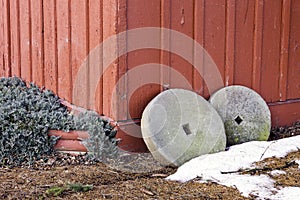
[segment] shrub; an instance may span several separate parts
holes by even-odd
[[[58,138],[53,136],[48,137],[48,130],[53,129],[67,131],[75,129],[87,130],[91,137],[85,142],[89,150],[91,150],[94,159],[101,160],[105,153],[113,155],[116,154],[116,140],[114,139],[115,133],[110,125],[108,121],[103,120],[99,115],[89,112],[74,118],[60,102],[59,97],[49,90],[43,90],[31,82],[28,87],[24,81],[16,77],[9,78],[0,78],[0,165],[19,165],[23,163],[31,164],[36,160],[40,159],[43,154],[51,154]]]
[[[98,161],[102,161],[108,158],[115,158],[118,154],[118,150],[117,145],[118,141],[115,137],[117,131],[111,126],[109,121],[105,120],[95,112],[89,111],[90,112],[82,113],[78,116],[74,117],[75,126],[74,124],[75,130],[84,130],[88,131],[89,138],[83,141],[83,143],[89,152],[88,157],[91,160]]]

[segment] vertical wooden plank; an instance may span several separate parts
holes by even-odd
[[[226,86],[234,84],[233,83],[234,76],[235,58],[235,30],[236,32],[235,22],[236,18],[235,17],[236,8],[234,0],[228,0],[226,4],[226,49],[225,53],[226,57],[225,64],[225,84]]]
[[[114,101],[118,104],[117,113],[117,119],[122,120],[140,118],[143,110],[147,104],[160,90],[160,86],[152,84],[146,85],[142,84],[145,76],[155,78],[158,84],[160,80],[160,72],[159,68],[152,69],[151,74],[147,73],[146,75],[144,70],[138,75],[130,73],[133,71],[140,65],[147,63],[159,63],[160,59],[160,51],[158,50],[143,49],[141,50],[133,51],[124,56],[120,56],[117,63],[118,69],[118,78],[122,81],[118,86],[117,91],[119,98]],[[145,0],[133,0],[129,1],[125,0],[118,0],[117,11],[117,32],[120,33],[126,29],[131,30],[135,28],[150,27],[160,27],[160,1],[158,0],[149,1]],[[134,151],[142,151],[147,149],[141,137],[141,130],[138,125],[131,121],[125,125],[120,121],[120,129],[117,136],[124,140],[119,144],[122,149]],[[130,49],[130,45],[134,45],[127,34],[128,41],[124,44],[127,39],[122,37],[118,38],[118,50],[122,51]],[[138,86],[137,90],[133,89]]]
[[[219,69],[221,76],[224,80],[225,70],[225,31],[226,17],[225,0],[212,0],[208,1],[205,1],[205,42],[205,48],[215,62]],[[204,96],[206,98],[210,95],[206,87],[205,86]],[[205,77],[209,75],[204,72]]]
[[[128,30],[136,28],[147,27],[160,27],[160,0],[147,1],[147,0],[139,1],[141,0],[132,0],[127,2],[127,26]],[[144,109],[151,99],[160,92],[160,86],[152,84],[146,85],[141,86],[136,92],[132,91],[133,85],[139,85],[143,82],[138,80],[141,78],[139,77],[132,76],[129,72],[128,77],[127,99],[129,106],[128,118],[140,118]],[[127,57],[127,61],[128,71],[140,65],[148,63],[160,63],[160,51],[158,50],[142,49],[144,50],[140,50],[128,53]],[[152,70],[151,76],[158,80],[155,82],[160,83],[160,70],[156,68]],[[145,76],[147,74],[141,74],[141,76]],[[131,97],[130,94],[134,94]]]
[[[194,38],[194,26],[193,28],[194,22],[194,4],[193,0],[186,0],[184,1],[171,1],[171,29],[177,31],[186,35],[190,37],[190,38]],[[177,71],[188,80],[192,87],[193,81],[193,67],[190,63],[179,56],[175,54],[171,54],[171,65],[173,69]],[[180,88],[189,89],[191,88],[186,88],[180,84],[176,78],[174,71],[172,70],[170,74],[171,81],[170,82],[170,88]],[[179,48],[183,48],[189,55],[193,55],[193,47],[190,48],[186,45],[182,44]],[[175,45],[171,43],[171,50],[178,47],[172,46]],[[192,62],[193,60],[189,61]]]
[[[118,98],[112,98],[112,93],[118,81],[118,78],[121,78],[122,74],[126,72],[126,56],[121,56],[116,60],[109,66],[105,66],[106,64],[105,59],[104,62],[103,69],[105,69],[105,72],[103,76],[103,114],[111,117],[116,120],[125,119],[127,118],[127,111],[127,107],[123,108],[124,102],[127,102],[126,95],[127,91],[122,89],[125,85],[121,83],[121,90],[117,88],[118,96],[125,98],[125,101],[122,101]],[[124,30],[125,30],[127,21],[126,20],[126,12],[127,2],[132,4],[132,1],[122,0],[104,0],[103,3],[103,38],[104,40],[109,37],[119,33]],[[118,133],[117,137],[123,140],[119,146],[120,148],[133,151],[134,150],[145,150],[146,148],[141,137],[141,131],[139,127],[135,125],[125,126],[120,125],[120,129]],[[103,57],[119,56],[118,54],[118,50],[126,50],[127,46],[123,43],[125,38],[116,38],[109,50],[105,49],[103,52]],[[149,9],[145,6],[140,6],[142,5],[140,1],[136,1],[137,3],[137,7]],[[130,14],[130,10],[128,7],[128,13],[127,17],[129,18]],[[142,1],[145,2],[149,3],[152,1]],[[125,84],[127,84],[126,79],[125,77]],[[125,96],[121,96],[125,93]],[[131,136],[135,134],[135,137]]]
[[[300,16],[300,1],[296,0],[292,0],[291,5],[291,20],[290,35],[289,58],[288,77],[288,81],[287,98],[290,99],[299,99],[300,97],[300,44],[300,20],[299,22]]]
[[[37,84],[40,86],[44,85],[43,61],[43,20],[42,22],[43,16],[43,9],[42,0],[31,0],[31,33],[32,41],[31,39],[32,57],[32,80]]]
[[[162,0],[161,3],[161,8],[160,12],[161,16],[161,20],[160,25],[162,28],[171,29],[171,0]],[[160,74],[161,90],[169,89],[170,85],[170,69],[162,68],[160,70]],[[170,52],[164,51],[162,50],[160,53],[160,63],[165,65],[166,66],[171,66],[171,56]],[[162,49],[170,49],[170,41],[171,33],[169,32],[164,32],[166,33],[161,35],[161,41]]]
[[[3,77],[5,75],[4,62],[4,29],[5,31],[4,26],[4,13],[3,0],[1,0],[0,3],[0,12],[1,10],[0,15],[0,77]]]
[[[103,23],[102,14],[102,1],[96,0],[90,0],[89,3],[89,36],[90,34],[89,41],[89,51],[93,51],[94,50],[98,52],[96,56],[97,57],[89,61],[91,66],[92,64],[92,66],[96,65],[98,67],[90,67],[89,76],[89,87],[91,88],[93,84],[97,84],[97,88],[96,91],[90,91],[96,93],[95,98],[96,99],[93,99],[89,98],[89,108],[95,110],[99,113],[103,113],[103,99],[102,95],[103,87],[103,78],[99,77],[103,70],[102,62],[97,62],[101,60],[102,58],[102,52],[103,51],[99,52],[99,46],[103,39],[102,29]],[[92,101],[95,101],[94,107],[91,106],[93,105]],[[97,63],[91,63],[92,62],[96,62]],[[91,98],[91,93],[90,96]]]
[[[265,0],[263,24],[263,33],[262,46],[263,44],[262,53],[261,84],[261,90],[260,94],[269,102],[279,101],[280,97],[279,96],[279,82],[280,66],[279,68],[280,62],[280,40],[281,28],[280,30],[281,24],[281,1],[277,0]]]
[[[88,68],[84,70],[84,72],[80,74],[80,77],[77,77],[77,73],[79,69],[87,55],[89,39],[88,38],[88,6],[87,1],[77,0],[73,0],[71,4],[71,49],[72,55],[71,59],[72,71],[72,80],[75,80],[76,77],[80,79],[82,83],[79,92],[82,91],[82,94],[80,93],[73,97],[78,99],[72,99],[73,102],[79,102],[81,107],[87,108],[89,95],[88,88]]]
[[[114,119],[116,119],[117,115],[116,111],[118,104],[110,98],[112,98],[112,92],[116,83],[117,83],[118,73],[118,66],[117,61],[114,61],[109,67],[103,65],[103,70],[105,70],[103,76],[103,114]],[[117,0],[106,0],[104,1],[103,2],[103,40],[117,33],[116,26],[117,28]],[[116,54],[117,48],[116,46],[114,52],[103,52],[103,57],[105,57],[105,54],[109,53],[114,54]],[[116,109],[112,110],[111,105]]]
[[[31,57],[31,50],[32,46],[31,39],[31,24],[30,17],[31,13],[30,2],[29,0],[23,0],[25,1],[20,1],[20,39],[21,59],[21,77],[27,81],[32,81],[32,71],[31,66],[32,62]]]
[[[259,94],[260,92],[261,77],[262,57],[262,39],[264,11],[264,1],[262,0],[256,0],[255,5],[255,11],[254,32],[253,51],[253,60],[252,79],[252,88],[258,92]]]
[[[2,70],[3,72],[1,73],[5,76],[10,76],[10,51],[11,41],[9,31],[10,33],[10,1],[8,0],[2,0],[1,5],[2,3],[3,13],[2,15],[3,19],[3,51],[2,58],[1,58],[3,63]]]
[[[127,77],[128,77],[126,73],[128,68],[127,61],[127,54],[123,55],[119,55],[118,60],[118,84],[116,87],[116,100],[113,100],[118,103],[117,114],[117,119],[122,120],[127,119],[128,111],[129,110],[128,101],[129,99],[123,97],[128,97],[128,92],[127,90],[128,86]],[[128,9],[127,11],[128,5],[126,0],[119,0],[118,2],[117,9],[118,7],[117,14],[118,18],[117,19],[117,26],[116,28],[119,34],[127,30],[127,15]],[[127,50],[127,43],[128,39],[127,38],[127,34],[122,34],[122,36],[119,35],[117,39],[117,48],[119,52],[126,52]]]
[[[288,57],[289,49],[289,42],[290,26],[291,4],[291,0],[283,0],[282,9],[281,30],[281,42],[280,69],[279,90],[280,101],[285,101],[287,96],[287,81],[288,69],[289,61],[288,63],[289,55]]]
[[[261,41],[260,38],[254,39],[254,24],[256,24],[255,30],[257,34],[255,36],[259,36],[261,26],[259,26],[259,22],[255,22],[255,1],[251,0],[245,1],[236,1],[236,18],[235,39],[235,57],[234,80],[234,84],[243,85],[248,87],[252,87],[252,79],[253,57],[253,43]],[[259,46],[255,46],[259,51],[261,46],[257,45]],[[258,68],[259,70],[259,64]]]
[[[11,1],[10,8],[11,20],[11,24],[10,29],[11,29],[10,33],[11,41],[11,72],[12,76],[15,76],[20,77],[21,75],[21,65],[20,61],[21,59],[20,54],[21,56],[20,47],[20,13],[19,0],[14,0],[16,1]]]
[[[59,0],[56,2],[57,22],[57,66],[58,94],[61,98],[65,98],[66,100],[71,101],[72,77],[72,66],[70,63],[70,39],[71,41],[70,34],[70,7],[69,0]]]
[[[56,9],[55,0],[48,0],[43,2],[44,24],[44,73],[45,87],[57,93],[57,53],[56,48],[57,50],[56,41]]]
[[[204,36],[205,28],[204,24],[205,18],[204,20],[205,15],[205,11],[204,7],[205,5],[204,0],[197,0],[199,1],[195,1],[194,10],[194,40],[198,43],[204,48]],[[194,49],[194,62],[197,67],[199,65],[198,70],[194,69],[193,74],[193,87],[194,91],[201,95],[204,95],[204,81],[201,75],[205,74],[204,73],[203,63],[204,61],[203,52],[196,52],[196,49]],[[197,54],[201,54],[199,58]]]

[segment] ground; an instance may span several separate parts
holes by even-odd
[[[177,168],[171,167],[164,167],[156,171],[140,173],[133,173],[121,171],[101,163],[93,163],[85,162],[81,157],[69,156],[58,154],[54,156],[46,157],[35,165],[28,167],[4,167],[0,168],[0,198],[3,199],[247,199],[242,197],[237,189],[216,184],[217,183],[198,183],[196,179],[183,183],[164,180],[165,177],[175,172]],[[300,187],[300,171],[297,164],[291,161],[300,159],[300,150],[289,154],[284,158],[269,158],[257,163],[257,170],[241,173],[249,173],[253,174],[262,173],[266,174],[276,180],[276,186],[293,186]],[[300,124],[298,121],[293,127],[273,129],[271,139],[276,139],[300,134]],[[277,168],[286,172],[286,174],[275,176],[269,173]],[[71,185],[77,183],[77,189]],[[256,199],[253,196],[249,198]]]
[[[170,174],[176,170],[169,167],[155,173],[141,174],[133,174],[121,173],[117,171],[111,170],[102,164],[98,164],[89,166],[80,165],[74,166],[64,166],[52,167],[48,169],[39,169],[39,170],[19,168],[7,169],[2,169],[1,172],[3,175],[0,179],[1,184],[0,193],[0,197],[3,199],[17,198],[22,199],[29,198],[42,199],[44,198],[49,199],[121,199],[125,198],[132,199],[207,199],[243,199],[237,190],[212,183],[208,184],[202,184],[193,182],[189,182],[184,184],[164,180],[163,176]],[[87,192],[76,192],[68,189],[58,196],[54,198],[53,195],[47,193],[46,191],[56,186],[61,188],[66,187],[68,183],[79,183],[85,185],[93,185],[93,188]]]

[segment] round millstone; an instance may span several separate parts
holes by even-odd
[[[221,118],[215,110],[205,99],[193,92],[181,89],[171,89],[161,93],[157,96],[148,104],[143,113],[141,124],[143,138],[148,148],[154,157],[156,159],[163,164],[172,164],[178,166],[193,158],[204,154],[213,153],[225,150],[226,142],[226,138],[224,126]]]
[[[227,144],[230,145],[238,144],[250,141],[258,140],[259,141],[266,141],[270,135],[271,121],[271,116],[270,111],[266,103],[260,95],[253,90],[243,86],[229,86],[221,89],[212,95],[209,101],[212,105],[217,111],[221,117],[224,123],[227,137]]]

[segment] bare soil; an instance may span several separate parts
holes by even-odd
[[[164,180],[165,176],[176,171],[172,168],[165,168],[154,173],[142,174],[129,174],[112,170],[100,163],[88,166],[82,165],[59,166],[46,169],[28,169],[24,168],[2,169],[1,171],[2,175],[0,179],[1,184],[0,191],[0,198],[5,199],[84,199],[244,199],[236,189],[223,187],[214,183],[204,184],[197,183],[193,181],[183,184]],[[83,185],[92,185],[93,187],[90,191],[84,192],[78,192],[70,190],[67,186],[70,183],[79,183]],[[48,191],[55,187],[66,188],[63,192],[55,197],[55,193],[50,195]]]
[[[299,165],[294,161],[299,160],[300,160],[300,149],[299,151],[290,153],[285,157],[283,158],[269,158],[264,160],[257,163],[256,164],[257,168],[262,169],[264,170],[256,173],[260,174],[266,174],[276,181],[276,186],[289,186],[300,187],[300,174]],[[285,171],[286,174],[272,175],[270,172],[275,169]]]
[[[42,160],[38,161],[35,165],[19,167],[4,167],[0,168],[0,199],[247,199],[242,197],[237,189],[216,184],[217,183],[199,183],[195,180],[183,183],[168,181],[163,178],[175,172],[177,168],[171,167],[163,167],[158,170],[141,173],[133,173],[121,171],[115,168],[111,168],[104,164],[100,163],[86,162],[82,156],[75,156],[57,153],[58,154],[47,156]],[[300,159],[300,150],[289,154],[284,158],[269,158],[256,163],[257,169],[246,173],[257,174],[267,174],[275,180],[277,186],[293,186],[300,187],[300,172],[298,164],[293,161]],[[281,138],[300,134],[300,122],[296,122],[293,126],[273,129],[270,138],[273,140]],[[283,175],[273,176],[270,172],[275,169],[280,169],[287,173]],[[77,184],[77,188],[71,187],[71,184]],[[136,162],[140,162],[138,158],[134,158]]]

